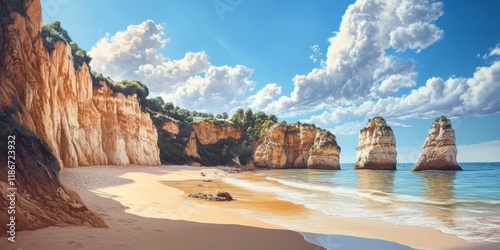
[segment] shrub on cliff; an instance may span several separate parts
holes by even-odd
[[[99,87],[101,86],[100,82],[104,82],[114,93],[121,93],[127,96],[136,94],[138,100],[141,106],[145,107],[145,102],[146,98],[149,94],[149,90],[146,85],[145,85],[139,81],[135,80],[123,80],[119,82],[116,82],[109,77],[105,77],[100,73],[95,72],[97,71],[91,70],[92,83],[94,87]]]
[[[59,41],[65,42],[70,45],[73,58],[73,64],[75,69],[77,69],[85,63],[89,64],[92,58],[86,54],[88,53],[83,49],[79,47],[77,43],[72,41],[66,30],[61,27],[61,23],[58,21],[54,21],[50,23],[43,25],[41,35],[43,39],[43,43],[45,50],[52,54],[55,48],[54,44]]]

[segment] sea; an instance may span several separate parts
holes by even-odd
[[[351,218],[384,222],[396,225],[431,227],[448,234],[452,234],[470,242],[500,242],[500,163],[458,163],[464,171],[433,171],[411,172],[412,164],[397,164],[397,171],[376,171],[368,170],[354,171],[354,164],[341,164],[341,171],[298,169],[274,170],[260,170],[247,173],[240,177],[236,175],[222,180],[232,185],[260,192],[272,192],[278,199],[305,206],[309,210],[318,212],[326,216]],[[328,228],[335,227],[335,223],[324,224],[320,221],[309,220],[305,218],[298,218],[302,221],[273,215],[254,214],[250,211],[246,211],[250,217],[258,217],[262,220],[277,224],[289,229],[301,232],[328,232]]]

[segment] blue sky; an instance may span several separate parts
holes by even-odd
[[[104,1],[42,0],[43,22],[59,20],[75,41],[93,56],[92,68],[116,79],[131,78],[140,80],[147,84],[152,95],[160,95],[175,104],[189,109],[217,113],[234,111],[237,107],[250,108],[276,114],[281,120],[311,122],[333,131],[342,149],[341,162],[354,162],[357,134],[368,118],[379,115],[386,118],[395,131],[399,162],[415,162],[433,120],[443,114],[451,117],[456,132],[459,162],[472,161],[500,161],[500,16],[496,13],[500,6],[500,2],[483,0],[475,1],[450,0],[441,2],[420,0],[354,1],[329,0],[301,1],[290,1],[286,4],[280,1],[241,0]]]

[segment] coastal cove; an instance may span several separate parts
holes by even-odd
[[[227,1],[232,7],[225,23],[218,7],[223,1],[146,1],[124,3],[117,1],[0,0],[0,194],[0,249],[23,250],[91,250],[202,249],[275,250],[368,249],[395,250],[418,249],[475,250],[500,249],[500,77],[500,32],[475,36],[471,27],[466,36],[453,37],[454,30],[467,28],[445,19],[452,16],[465,20],[459,10],[500,9],[500,2],[455,7],[455,1],[441,2],[430,0],[376,1],[367,0],[337,1]],[[466,19],[477,27],[487,27],[477,19]],[[496,12],[484,16],[498,19]],[[462,42],[473,36],[474,42]]]
[[[353,164],[343,165],[342,171],[312,170],[264,170],[236,173],[231,173],[234,168],[222,167],[215,168],[180,166],[139,167],[101,166],[67,169],[61,172],[61,179],[64,185],[77,191],[89,208],[97,212],[109,224],[109,229],[95,229],[84,227],[61,228],[53,227],[19,233],[17,246],[27,249],[37,249],[41,246],[49,246],[53,249],[67,249],[68,245],[80,244],[90,249],[102,249],[118,245],[122,249],[133,249],[144,244],[154,247],[159,247],[168,241],[179,249],[192,249],[194,242],[186,243],[188,237],[201,237],[206,242],[217,239],[213,249],[233,244],[254,247],[254,243],[245,243],[245,239],[251,239],[250,235],[269,234],[268,244],[277,246],[292,242],[286,249],[319,249],[301,242],[304,236],[307,240],[331,250],[341,244],[344,250],[365,242],[376,249],[455,249],[485,247],[498,247],[499,243],[475,243],[473,238],[463,240],[464,234],[434,228],[440,223],[446,226],[467,226],[466,221],[482,221],[484,225],[498,222],[485,220],[498,217],[497,201],[491,200],[495,195],[484,190],[481,201],[475,201],[463,191],[466,186],[480,188],[477,180],[471,180],[469,173],[483,176],[498,174],[498,164],[470,165],[466,163],[462,172],[442,172],[428,172],[352,170]],[[229,202],[210,202],[186,197],[190,192],[205,192],[212,193],[219,190],[228,191],[236,200]],[[216,235],[239,229],[236,225],[251,226],[244,238],[233,234],[225,241]],[[485,237],[498,237],[498,231],[478,232],[477,239],[486,242]],[[463,208],[476,211],[475,218],[460,217],[464,213]],[[424,220],[425,224],[417,225],[405,224],[404,216],[414,222]],[[289,185],[271,184],[268,182],[284,182]],[[291,231],[300,232],[303,236],[294,235]],[[429,201],[423,201],[418,196],[425,196]],[[383,220],[391,216],[398,220]],[[411,167],[402,165],[397,167],[403,169]],[[7,242],[2,240],[0,244],[2,248]],[[214,225],[206,232],[205,226]],[[297,184],[308,185],[306,189]],[[61,237],[46,237],[56,234]],[[208,243],[202,246],[211,249]],[[326,207],[332,210],[319,210]],[[109,240],[100,241],[104,237]]]

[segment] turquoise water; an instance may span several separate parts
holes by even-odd
[[[387,222],[396,225],[433,227],[443,232],[453,234],[470,242],[500,242],[500,163],[461,163],[464,171],[452,172],[427,171],[423,172],[410,172],[412,164],[397,164],[398,171],[353,171],[353,164],[341,164],[342,171],[312,170],[305,169],[295,170],[265,170],[252,172],[257,178],[250,181],[245,179],[231,178],[224,179],[228,183],[253,190],[272,192],[280,199],[303,205],[312,210],[323,212],[326,216],[330,215]],[[292,229],[307,231],[314,229],[314,222],[309,225],[303,225]]]

